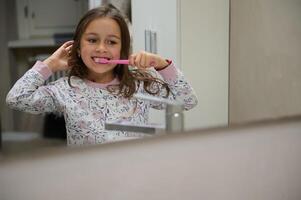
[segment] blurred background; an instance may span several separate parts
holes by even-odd
[[[49,56],[61,43],[72,38],[72,34],[79,19],[87,10],[107,2],[111,2],[128,16],[133,40],[132,51],[146,50],[154,52],[173,60],[183,72],[192,85],[199,99],[199,105],[194,109],[185,113],[185,130],[212,128],[263,120],[297,115],[301,114],[301,22],[301,0],[264,0],[260,1],[242,0],[167,0],[163,1],[155,0],[151,1],[143,0],[39,0],[0,0],[0,7],[0,75],[1,141],[2,151],[8,154],[46,147],[65,145],[65,138],[64,121],[61,117],[53,115],[33,115],[11,110],[5,105],[5,97],[9,90],[18,78],[22,76],[37,60],[42,60]],[[151,121],[165,124],[164,113],[160,111],[152,111]],[[53,81],[65,74],[55,74],[47,81]],[[152,40],[147,34],[153,35]]]

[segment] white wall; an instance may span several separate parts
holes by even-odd
[[[203,127],[219,126],[228,125],[228,75],[229,71],[228,67],[229,31],[229,0],[194,0],[186,1],[182,0],[180,9],[181,11],[181,65],[186,78],[190,81],[194,88],[199,100],[199,105],[195,108],[185,114],[185,123],[186,129],[191,129]]]
[[[250,121],[289,116],[299,115],[301,112],[301,52],[301,0],[287,0],[285,1],[277,0],[249,1],[231,0],[231,46],[230,63],[231,69],[230,78],[230,114],[229,119],[230,123],[244,123]]]

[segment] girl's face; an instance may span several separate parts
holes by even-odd
[[[81,38],[80,43],[80,47],[79,52],[82,59],[84,63],[87,67],[89,71],[88,74],[88,79],[100,83],[105,83],[109,82],[114,79],[114,75],[113,70],[117,64],[102,64],[95,62],[95,59],[103,58],[108,59],[120,59],[121,45],[121,33],[119,25],[116,21],[112,19],[107,17],[99,18],[94,20],[89,23]]]

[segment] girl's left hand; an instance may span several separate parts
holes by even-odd
[[[129,59],[129,63],[131,66],[135,66],[139,68],[146,68],[153,67],[157,70],[159,70],[165,67],[169,64],[165,59],[160,56],[159,55],[143,51],[140,51],[140,52],[132,54]]]

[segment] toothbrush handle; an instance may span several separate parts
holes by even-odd
[[[128,65],[129,64],[129,60],[110,60],[110,63],[119,64],[127,64]]]

